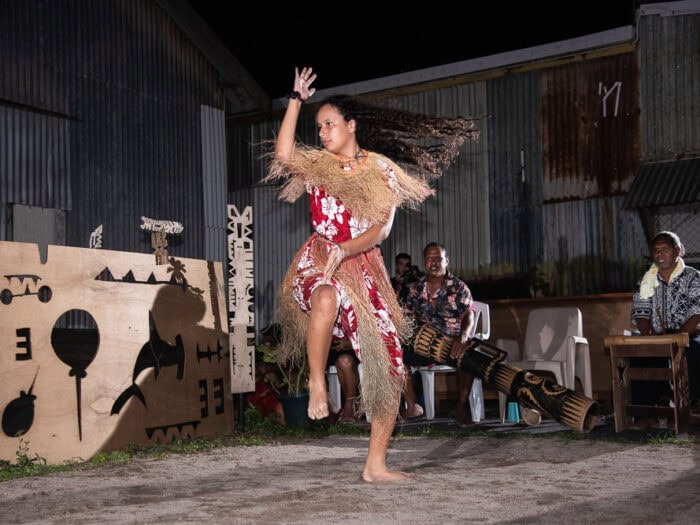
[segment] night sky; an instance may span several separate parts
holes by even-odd
[[[246,3],[245,13],[235,13],[235,5],[212,0],[191,0],[191,4],[200,14],[263,89],[273,98],[283,96],[292,89],[294,66],[312,65],[319,76],[315,87],[322,89],[450,63],[567,39],[634,24],[638,0],[620,0],[573,2],[492,2],[427,1],[422,6],[406,2],[369,2],[359,1],[311,2],[289,1],[280,3],[256,2]]]

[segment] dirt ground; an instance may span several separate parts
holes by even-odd
[[[414,474],[407,482],[373,485],[360,481],[368,436],[333,435],[319,439],[298,438],[271,445],[247,447],[236,446],[190,455],[173,455],[163,459],[134,460],[129,463],[42,477],[26,478],[0,483],[0,524],[246,524],[250,523],[327,524],[524,523],[549,523],[684,524],[697,523],[700,515],[700,440],[696,433],[677,443],[656,444],[642,431],[610,440],[611,430],[598,427],[585,437],[546,420],[536,428],[485,421],[466,432],[435,432],[436,428],[449,431],[449,420],[441,427],[416,423],[398,427],[387,458],[390,467]]]

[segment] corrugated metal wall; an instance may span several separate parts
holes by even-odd
[[[620,194],[627,191],[638,169],[640,153],[638,71],[634,52],[620,55],[584,61],[544,70],[542,74],[542,97],[541,104],[543,172],[543,198],[545,202],[597,197]]]
[[[690,14],[683,16],[665,16],[660,13],[640,17],[638,28],[640,43],[640,62],[643,73],[640,78],[641,104],[644,110],[642,122],[642,161],[675,159],[679,153],[700,153],[700,14]]]
[[[638,213],[622,209],[624,197],[609,197],[548,204],[543,207],[541,236],[544,240],[543,253],[543,264],[536,266],[537,288],[548,296],[572,296],[633,290],[638,280],[648,267],[648,263],[640,256],[640,249],[647,246]]]
[[[262,329],[273,320],[278,306],[277,297],[278,288],[293,256],[310,233],[307,200],[302,198],[291,204],[278,200],[275,188],[258,184],[266,174],[267,159],[263,156],[270,151],[271,141],[281,122],[277,120],[272,122],[261,122],[248,125],[235,121],[227,123],[229,154],[229,187],[228,202],[241,210],[248,206],[253,207],[254,269],[255,293],[255,318],[258,329]],[[303,113],[297,129],[315,130],[315,114]],[[305,139],[315,143],[314,137],[307,130]],[[245,144],[244,148],[236,148],[235,144]]]
[[[700,40],[699,15],[667,16],[654,15],[640,17],[638,48],[626,46],[596,53],[590,50],[555,61],[539,61],[486,73],[476,72],[419,90],[378,93],[388,103],[430,113],[486,117],[479,123],[483,133],[479,144],[466,144],[455,164],[435,184],[438,193],[417,212],[398,212],[391,237],[382,246],[390,274],[395,253],[409,251],[419,265],[423,246],[432,239],[445,243],[451,255],[451,268],[471,282],[517,276],[533,288],[557,296],[633,289],[646,246],[637,215],[622,209],[621,203],[642,159],[674,158],[677,154],[700,152]],[[146,0],[101,1],[59,0],[52,2],[29,1],[13,12],[11,2],[0,3],[0,134],[0,240],[5,236],[10,203],[67,210],[67,245],[87,246],[91,231],[102,224],[104,249],[151,252],[149,235],[139,229],[141,216],[182,222],[186,230],[168,239],[171,255],[225,260],[222,203],[223,128],[220,121],[224,98],[214,69],[157,3]],[[266,123],[227,122],[228,203],[253,207],[256,250],[256,319],[264,325],[274,317],[276,289],[296,249],[309,233],[307,204],[303,198],[293,205],[279,202],[272,188],[256,186],[265,173],[264,142],[273,139],[279,120]],[[306,111],[297,131],[304,142],[316,143],[315,114]]]
[[[693,168],[700,155],[700,15],[697,4],[681,3],[641,5],[639,23],[639,61],[643,73],[640,77],[641,104],[643,109],[641,124],[642,149],[641,157],[644,164],[635,185],[636,198],[645,201],[634,203],[634,195],[627,200],[630,205],[639,207],[648,241],[658,231],[671,230],[679,234],[687,250],[686,261],[699,268],[700,250],[700,231],[698,227],[698,208],[700,201],[692,192],[694,186],[690,181],[700,178],[700,173]]]
[[[45,159],[57,157],[65,161],[48,171],[43,162],[23,173],[12,172],[19,203],[37,205],[50,190],[56,197],[44,205],[72,210],[67,217],[67,245],[87,247],[91,231],[103,224],[103,248],[151,253],[150,236],[140,228],[140,216],[177,221],[184,225],[183,233],[169,236],[169,254],[195,258],[205,258],[205,221],[202,176],[202,147],[201,106],[223,107],[223,95],[217,83],[217,73],[158,4],[148,0],[102,1],[82,0],[59,0],[50,2],[23,2],[20,10],[13,1],[0,3],[0,61],[4,68],[0,80],[0,127],[3,131],[3,157],[20,155],[26,141],[20,137],[29,129],[32,133],[31,141]],[[7,213],[6,185],[0,203],[2,215]],[[53,129],[53,133],[38,133],[41,128]]]
[[[438,193],[417,212],[399,211],[390,238],[382,245],[389,274],[393,273],[393,256],[400,251],[411,253],[420,266],[423,245],[434,239],[445,243],[451,255],[451,268],[471,283],[483,299],[539,294],[565,296],[633,290],[646,265],[646,242],[638,214],[621,206],[638,168],[640,155],[639,69],[635,49],[623,46],[596,55],[576,56],[564,61],[536,64],[518,70],[445,87],[428,86],[422,91],[385,98],[382,102],[425,112],[449,115],[488,115],[480,124],[482,137],[478,145],[466,145],[456,164],[434,183]],[[293,254],[309,232],[306,202],[290,206],[276,201],[270,189],[255,188],[257,317],[268,322],[274,314],[275,292]],[[279,121],[250,125],[246,139],[251,144],[274,138]],[[308,112],[298,129],[301,139],[316,144],[313,114]],[[264,163],[256,160],[254,174],[243,166],[243,157],[239,157],[241,177],[258,180],[264,176]],[[507,289],[498,282],[509,282]]]
[[[394,272],[394,258],[397,253],[405,252],[411,254],[415,264],[422,268],[422,250],[427,243],[434,241],[443,243],[449,252],[451,270],[463,273],[476,273],[481,266],[488,266],[491,260],[490,225],[488,202],[490,187],[488,176],[489,118],[483,118],[478,123],[482,133],[479,143],[464,143],[456,160],[433,184],[437,195],[426,200],[419,211],[400,211],[396,216],[391,235],[382,245],[385,260],[390,275]],[[470,83],[388,99],[385,103],[420,112],[445,116],[481,117],[487,114],[486,84],[482,82]]]
[[[224,111],[202,105],[201,116],[202,142],[202,162],[204,206],[204,233],[205,239],[204,256],[207,260],[220,261],[224,264],[224,273],[227,274],[227,204],[226,137]]]
[[[490,170],[488,175],[492,188],[489,201],[492,229],[491,234],[492,266],[489,271],[493,276],[526,274],[530,266],[542,262],[541,210],[542,198],[541,174],[542,170],[539,72],[527,72],[516,75],[489,80],[488,90],[491,142],[493,146],[489,151]]]
[[[0,201],[1,211],[9,203],[19,203],[38,207],[68,210],[72,209],[70,140],[72,121],[67,118],[19,107],[0,106]],[[6,228],[0,228],[0,240],[5,240]]]
[[[463,273],[477,272],[479,267],[488,267],[490,261],[488,151],[488,118],[479,123],[483,135],[479,143],[464,144],[456,161],[435,184],[436,196],[427,200],[420,211],[399,210],[395,219],[391,235],[381,246],[389,274],[393,274],[393,259],[396,254],[404,251],[413,255],[415,263],[422,267],[422,249],[429,241],[440,241],[448,248],[453,270]],[[273,187],[253,187],[256,289],[256,317],[260,328],[273,318],[276,305],[275,293],[294,254],[310,233],[308,202],[304,196],[293,204],[278,201]],[[485,83],[473,83],[387,99],[382,103],[429,113],[445,115],[478,116],[487,114]],[[240,177],[258,181],[264,176],[266,163],[260,158],[271,145],[264,142],[273,138],[280,122],[252,124],[244,137],[244,128],[236,124],[229,125],[229,136],[235,136],[251,146],[248,154],[234,154],[233,170],[240,170]],[[303,113],[297,128],[297,135],[306,143],[318,145],[315,113],[308,111]],[[229,195],[229,202],[240,207],[252,202],[249,191],[234,188]],[[245,165],[252,161],[252,170]]]

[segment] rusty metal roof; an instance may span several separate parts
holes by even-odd
[[[700,202],[700,158],[693,158],[669,161],[651,162],[642,164],[623,204],[623,208],[631,208],[652,207],[696,202]]]

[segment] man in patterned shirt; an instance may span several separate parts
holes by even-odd
[[[700,271],[685,265],[683,258],[685,250],[678,236],[674,232],[664,231],[657,234],[651,241],[650,248],[653,264],[641,280],[640,287],[633,297],[631,316],[641,335],[651,335],[667,333],[689,333],[690,342],[687,354],[690,395],[691,400],[696,406],[700,397]],[[648,395],[664,395],[660,392],[641,394],[648,399]]]
[[[448,271],[449,260],[446,248],[441,244],[433,242],[424,247],[423,256],[426,275],[408,286],[405,301],[405,309],[408,314],[414,316],[417,327],[427,323],[446,335],[454,337],[450,354],[454,358],[461,357],[467,347],[467,342],[472,337],[474,318],[474,307],[471,293],[466,283]],[[410,366],[424,366],[437,363],[421,355],[417,354],[410,348],[404,348],[404,362],[407,372],[407,378],[403,394],[407,407],[404,417],[409,418],[420,417],[423,413],[422,407],[418,403],[411,373]],[[458,381],[459,399],[457,407],[457,421],[462,427],[471,424],[471,415],[467,405],[473,382],[474,376],[458,368]]]

